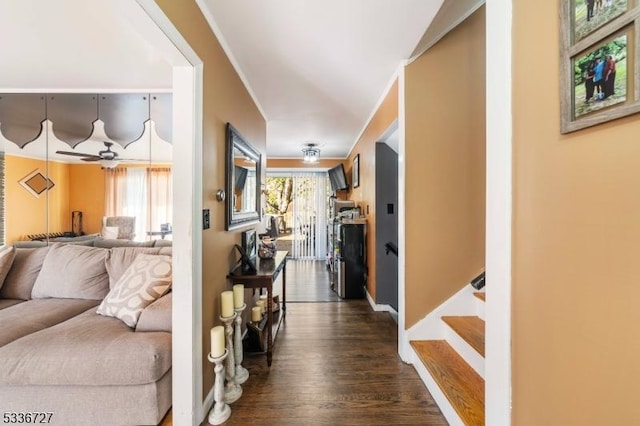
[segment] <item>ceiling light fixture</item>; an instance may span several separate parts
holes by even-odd
[[[114,159],[100,159],[99,162],[104,168],[114,168],[118,166],[119,165],[119,161]]]
[[[303,161],[306,163],[317,163],[320,158],[320,149],[318,148],[316,143],[308,143],[305,148],[302,149],[303,155]]]

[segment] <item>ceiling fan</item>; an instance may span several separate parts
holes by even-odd
[[[99,162],[103,167],[110,168],[116,167],[120,161],[127,161],[146,162],[147,160],[120,158],[118,153],[111,150],[112,142],[103,141],[106,148],[106,150],[99,151],[97,155],[70,151],[56,151],[57,154],[67,155],[71,156],[80,157],[82,161],[93,162]]]

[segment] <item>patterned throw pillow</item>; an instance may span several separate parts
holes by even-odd
[[[171,257],[158,255],[140,254],[126,270],[97,309],[97,314],[118,318],[130,327],[134,328],[144,308],[168,292],[172,282],[172,272]]]

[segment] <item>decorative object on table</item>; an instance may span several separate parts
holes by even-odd
[[[359,154],[357,154],[353,160],[352,177],[353,188],[356,188],[360,186],[359,179],[360,175],[359,170]]]
[[[227,357],[229,352],[226,348],[221,356],[215,357],[210,353],[208,356],[209,361],[215,364],[214,371],[214,405],[210,411],[208,417],[208,422],[213,425],[219,425],[225,422],[231,416],[231,410],[229,406],[225,401],[224,379],[225,373],[224,361]]]
[[[561,48],[560,53],[561,133],[567,133],[640,112],[640,91],[636,89],[640,83],[640,55],[633,54],[637,47],[635,42],[637,27],[640,22],[640,4],[626,0],[608,0],[607,7],[596,7],[593,1],[562,1],[560,13]]]
[[[274,241],[271,237],[265,236],[267,237],[262,238],[259,247],[258,252],[258,256],[262,259],[272,259],[275,255],[277,250]]]
[[[82,211],[72,211],[72,216],[71,220],[72,224],[72,232],[75,236],[84,235],[83,228],[83,215]]]
[[[266,301],[262,300],[257,300],[259,301],[256,301],[255,305],[260,308],[261,314],[263,316],[266,310]]]
[[[234,308],[236,313],[235,324],[235,340],[234,344],[235,354],[235,381],[240,385],[246,382],[249,376],[249,371],[242,366],[243,358],[242,331],[242,312],[246,309],[246,305],[244,302],[242,306]],[[243,290],[244,292],[244,286],[242,286]],[[237,284],[234,289],[237,287]]]
[[[251,317],[252,322],[259,322],[262,318],[262,311],[261,307],[257,306],[254,306],[253,308],[252,306]]]
[[[257,269],[253,259],[248,256],[244,249],[240,246],[236,244],[235,246],[236,250],[240,253],[241,257],[237,263],[241,263],[241,269],[243,274],[248,275],[257,274]],[[234,266],[231,270],[235,269],[235,264]]]
[[[242,232],[241,243],[242,241],[242,247],[245,251],[248,257],[254,259],[257,253],[257,243],[256,230],[253,229]]]
[[[232,317],[234,314],[234,302],[233,297],[234,291],[223,291],[221,294],[221,317]]]
[[[233,335],[234,333],[234,329],[233,325],[237,316],[237,315],[234,311],[232,316],[226,317],[220,317],[220,320],[224,323],[226,338],[226,345],[228,352],[226,363],[226,376],[227,382],[225,388],[225,393],[224,400],[228,405],[238,400],[242,394],[242,387],[236,382],[235,375],[235,359]]]
[[[257,353],[263,353],[267,350],[265,329],[267,325],[267,316],[260,316],[260,318],[256,321],[247,322],[247,333],[244,342],[244,347],[247,352]]]

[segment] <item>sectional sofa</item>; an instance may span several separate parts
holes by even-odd
[[[158,424],[171,406],[171,294],[166,286],[146,302],[148,306],[138,310],[135,323],[109,310],[107,304],[122,296],[113,290],[125,288],[121,282],[136,282],[141,259],[168,263],[169,285],[171,280],[170,263],[171,247],[121,247],[105,248],[59,243],[33,248],[2,247],[0,255],[0,414],[45,413],[50,424],[65,425],[143,425]]]

